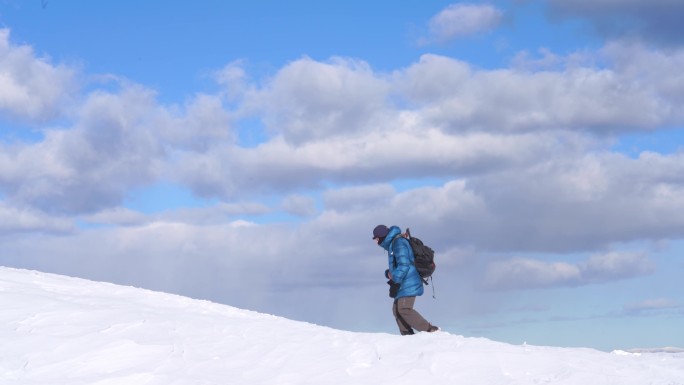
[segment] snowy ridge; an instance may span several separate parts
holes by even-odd
[[[179,296],[55,275],[0,267],[0,376],[0,384],[44,385],[181,384],[401,384],[498,385],[511,384],[684,385],[684,353],[613,354],[587,349],[509,345],[480,338],[467,338],[442,332],[404,337],[388,334],[347,332]]]

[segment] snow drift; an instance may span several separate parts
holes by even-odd
[[[179,296],[55,275],[0,267],[0,384],[44,385],[177,384],[376,384],[485,385],[490,384],[643,385],[650,384],[684,385],[684,354],[669,352],[648,353],[602,352],[590,349],[562,348],[504,344],[480,338],[468,338],[443,332],[402,337],[397,335],[347,332]]]

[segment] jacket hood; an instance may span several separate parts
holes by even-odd
[[[397,237],[397,236],[401,234],[401,229],[397,226],[391,226],[388,234],[380,245],[383,248],[388,251],[393,239]]]

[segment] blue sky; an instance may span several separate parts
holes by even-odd
[[[592,347],[603,349],[684,345],[684,297],[678,283],[684,271],[683,247],[684,171],[683,141],[684,51],[680,21],[684,7],[670,1],[548,0],[473,2],[292,2],[258,1],[248,2],[86,2],[0,0],[0,264],[46,271],[172,292],[348,330],[395,332],[383,275],[387,259],[369,238],[377,223],[407,227],[437,250],[436,301],[425,295],[416,306],[428,319],[450,332],[517,343]]]

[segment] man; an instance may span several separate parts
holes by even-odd
[[[416,297],[423,294],[423,282],[414,264],[414,256],[408,240],[402,236],[400,228],[396,226],[389,228],[384,225],[377,225],[373,231],[373,238],[379,246],[388,251],[388,261],[389,269],[385,272],[391,286],[395,286],[395,294],[392,289],[390,295],[394,294],[393,314],[399,328],[401,335],[414,335],[414,329],[418,331],[434,332],[440,329],[432,325],[413,309]]]

